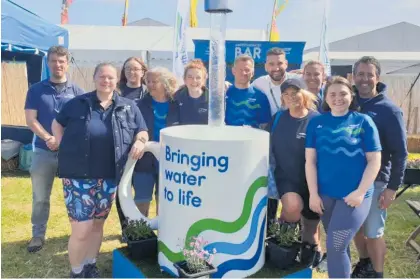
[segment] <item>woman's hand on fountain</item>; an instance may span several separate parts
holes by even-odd
[[[129,156],[130,156],[135,160],[141,159],[144,153],[145,143],[144,143],[140,140],[136,140],[133,145],[129,154]]]

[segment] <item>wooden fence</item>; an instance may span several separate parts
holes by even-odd
[[[27,90],[28,90],[27,73],[26,63],[6,62],[2,62],[1,102],[1,124],[7,125],[26,126],[26,121],[24,113],[24,108]]]

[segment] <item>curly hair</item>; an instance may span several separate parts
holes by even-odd
[[[164,67],[156,67],[147,71],[145,75],[145,77],[146,81],[151,74],[158,75],[159,82],[161,82],[165,89],[165,93],[166,93],[168,98],[173,99],[173,94],[177,91],[178,87],[178,83],[177,79],[173,73],[166,68]]]

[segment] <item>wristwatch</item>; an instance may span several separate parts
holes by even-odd
[[[147,141],[144,137],[140,137],[142,138],[136,139],[138,140],[145,144]]]

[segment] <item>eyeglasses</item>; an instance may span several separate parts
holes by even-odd
[[[135,72],[139,72],[142,71],[142,68],[136,68],[126,67],[123,69],[127,72],[133,72],[131,71]]]

